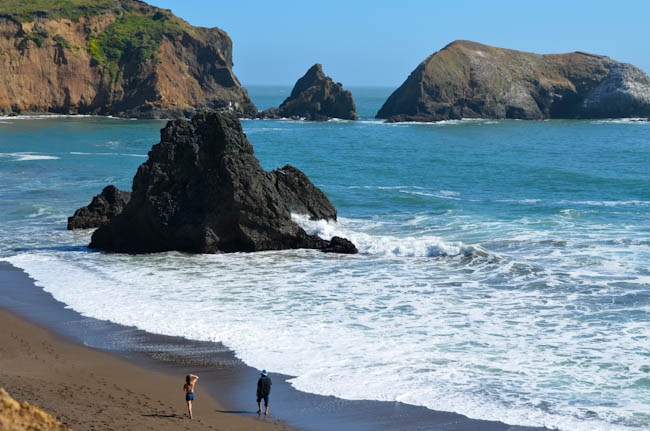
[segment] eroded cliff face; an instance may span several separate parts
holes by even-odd
[[[253,117],[258,112],[232,71],[232,42],[226,33],[217,28],[196,28],[165,11],[134,0],[102,0],[103,8],[60,11],[49,6],[52,2],[43,2],[44,6],[20,15],[12,13],[11,0],[0,1],[0,114],[38,113],[91,114],[151,118],[189,116],[198,110],[230,106],[242,116]]]
[[[579,52],[551,55],[541,55],[494,47],[468,41],[456,41],[430,56],[417,67],[403,84],[390,96],[376,116],[391,121],[434,121],[465,118],[510,118],[517,119],[650,117],[650,80],[644,72],[633,65],[617,62],[607,57]]]

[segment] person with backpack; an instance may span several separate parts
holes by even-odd
[[[269,415],[269,397],[271,390],[272,380],[268,377],[268,373],[265,369],[261,371],[261,376],[258,381],[257,386],[257,393],[256,391],[258,408],[257,414],[261,414],[261,400],[264,399],[265,409],[265,415]]]

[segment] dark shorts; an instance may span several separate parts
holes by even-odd
[[[268,405],[269,401],[269,396],[268,394],[264,395],[260,394],[261,395],[257,395],[257,402],[260,403],[263,398],[265,405]]]
[[[193,401],[195,397],[195,394],[192,392],[187,392],[186,395],[186,401]]]

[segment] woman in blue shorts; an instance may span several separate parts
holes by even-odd
[[[186,375],[186,382],[183,388],[186,394],[186,401],[188,406],[189,418],[193,420],[192,407],[192,403],[195,397],[194,391],[194,387],[199,378],[199,377],[193,374]]]

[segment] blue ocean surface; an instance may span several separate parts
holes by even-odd
[[[361,253],[353,257],[300,250],[248,254],[190,255],[175,252],[134,256],[89,251],[90,231],[67,232],[66,219],[109,183],[128,190],[137,167],[143,162],[166,122],[88,117],[0,117],[0,257],[27,271],[46,290],[82,314],[165,334],[224,343],[249,365],[295,376],[291,383],[299,390],[351,399],[393,400],[513,424],[555,427],[561,430],[637,430],[650,428],[650,123],[632,120],[534,121],[461,120],[430,124],[383,123],[373,118],[392,88],[352,88],[361,120],[314,123],[286,120],[242,120],[243,126],[264,169],[273,169],[289,163],[304,171],[330,198],[339,211],[338,223],[314,222],[295,214],[295,219],[310,232],[326,237],[341,235],[354,241]],[[260,110],[277,105],[290,93],[290,87],[248,87],[249,94]]]

